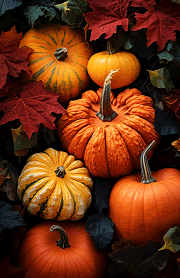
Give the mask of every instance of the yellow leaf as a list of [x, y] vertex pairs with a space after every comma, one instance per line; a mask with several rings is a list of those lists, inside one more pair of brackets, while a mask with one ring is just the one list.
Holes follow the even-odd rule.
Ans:
[[171, 144], [179, 151], [180, 151], [180, 137], [179, 139], [172, 142]]

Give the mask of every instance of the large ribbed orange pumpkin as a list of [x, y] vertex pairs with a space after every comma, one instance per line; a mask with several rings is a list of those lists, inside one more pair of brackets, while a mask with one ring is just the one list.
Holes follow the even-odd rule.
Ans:
[[[153, 99], [144, 95], [136, 88], [126, 90], [122, 92], [115, 98], [110, 86], [112, 74], [111, 72], [104, 84], [104, 89], [100, 88], [97, 92], [90, 90], [83, 93], [81, 99], [70, 101], [67, 111], [67, 115], [63, 115], [57, 124], [58, 132], [63, 148], [71, 154], [75, 154], [75, 157], [84, 161], [85, 165], [93, 176], [100, 177], [111, 177], [116, 178], [120, 176], [129, 174], [132, 170], [138, 168], [140, 156], [142, 152], [152, 140], [159, 141], [160, 137], [154, 129], [154, 125], [155, 111], [153, 107]], [[152, 156], [153, 151], [151, 151], [148, 158]]]
[[142, 154], [141, 159], [141, 173], [139, 172], [120, 178], [115, 185], [114, 185], [110, 194], [109, 205], [109, 215], [115, 225], [115, 232], [114, 237], [116, 240], [125, 239], [132, 240], [133, 243], [138, 244], [146, 244], [148, 240], [156, 241], [163, 244], [163, 237], [169, 229], [180, 225], [180, 171], [172, 168], [166, 168], [151, 172], [149, 166], [146, 155], [155, 143], [154, 140], [145, 150]]
[[101, 278], [105, 277], [105, 259], [100, 251], [97, 250], [90, 235], [86, 231], [84, 222], [69, 222], [67, 221], [59, 222], [47, 220], [36, 225], [28, 231], [20, 247], [18, 255], [19, 266], [27, 270], [26, 274], [24, 278]]
[[29, 30], [21, 40], [19, 47], [28, 46], [35, 50], [28, 56], [29, 62], [29, 67], [32, 72], [32, 75], [25, 75], [22, 77], [22, 81], [32, 80], [37, 81], [42, 80], [46, 89], [56, 92], [61, 95], [60, 96], [59, 100], [61, 104], [67, 103], [70, 100], [77, 98], [81, 92], [87, 88], [90, 82], [90, 79], [87, 73], [87, 64], [90, 57], [93, 53], [92, 48], [86, 43], [80, 30], [73, 30], [68, 26], [58, 24], [56, 25], [50, 25]]

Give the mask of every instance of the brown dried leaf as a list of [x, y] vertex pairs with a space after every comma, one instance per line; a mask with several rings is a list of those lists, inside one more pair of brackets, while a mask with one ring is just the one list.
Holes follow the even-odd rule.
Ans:
[[172, 142], [171, 144], [179, 151], [180, 151], [180, 137], [179, 139]]

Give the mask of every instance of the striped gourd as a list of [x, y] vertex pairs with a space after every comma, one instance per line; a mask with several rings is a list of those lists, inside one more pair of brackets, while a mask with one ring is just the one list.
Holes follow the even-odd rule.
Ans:
[[22, 76], [22, 81], [26, 82], [30, 80], [35, 81], [42, 80], [46, 89], [56, 92], [60, 94], [59, 101], [61, 104], [65, 104], [70, 100], [77, 98], [81, 92], [89, 86], [90, 79], [87, 72], [87, 63], [93, 52], [92, 48], [86, 43], [80, 30], [71, 29], [69, 26], [57, 24], [58, 25], [50, 25], [30, 30], [25, 34], [18, 47], [29, 46], [34, 50], [29, 56], [29, 67], [32, 73], [28, 76], [25, 72]]
[[69, 155], [65, 152], [59, 151], [49, 148], [43, 152], [34, 154], [28, 158], [26, 165], [23, 168], [18, 180], [18, 186], [17, 190], [19, 198], [30, 214], [38, 216], [45, 219], [68, 220], [76, 221], [82, 218], [89, 207], [91, 202], [91, 192], [93, 184], [88, 171], [81, 160], [75, 160], [74, 155]]

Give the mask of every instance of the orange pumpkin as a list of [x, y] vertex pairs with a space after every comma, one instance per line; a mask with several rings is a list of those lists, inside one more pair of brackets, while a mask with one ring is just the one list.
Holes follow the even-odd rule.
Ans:
[[144, 151], [141, 156], [140, 162], [141, 166], [141, 173], [139, 172], [123, 177], [114, 185], [110, 194], [109, 203], [109, 216], [115, 224], [115, 239], [119, 240], [123, 238], [127, 239], [131, 239], [134, 244], [146, 244], [148, 240], [155, 241], [163, 244], [163, 237], [169, 229], [180, 225], [180, 171], [172, 168], [165, 168], [151, 173], [146, 155], [156, 142], [154, 140]]
[[135, 81], [138, 77], [140, 73], [141, 68], [140, 63], [136, 56], [129, 52], [120, 50], [116, 52], [112, 54], [111, 54], [107, 51], [103, 51], [95, 54], [91, 56], [88, 62], [87, 66], [87, 70], [90, 77], [95, 83], [101, 87], [103, 87], [103, 84], [106, 77], [110, 71], [119, 68], [119, 71], [114, 74], [112, 78], [111, 87], [113, 89], [120, 88], [126, 86], [127, 86]]
[[92, 48], [86, 43], [80, 30], [73, 30], [68, 26], [58, 24], [56, 25], [51, 25], [29, 30], [21, 40], [19, 47], [28, 46], [35, 50], [28, 56], [29, 62], [29, 67], [32, 73], [31, 75], [24, 74], [22, 77], [22, 81], [26, 82], [29, 80], [37, 81], [42, 80], [46, 89], [56, 92], [60, 95], [59, 102], [62, 104], [66, 103], [70, 100], [77, 98], [79, 94], [87, 88], [90, 82], [90, 79], [87, 73], [87, 66], [88, 60], [93, 53]]
[[[95, 92], [90, 90], [83, 93], [81, 99], [70, 101], [67, 111], [67, 115], [63, 115], [57, 123], [58, 134], [62, 143], [63, 148], [70, 154], [74, 154], [76, 158], [84, 161], [85, 165], [93, 176], [100, 177], [111, 177], [116, 178], [122, 175], [127, 175], [134, 169], [139, 168], [139, 159], [142, 152], [152, 140], [159, 141], [160, 137], [154, 129], [154, 125], [155, 111], [153, 107], [153, 99], [144, 95], [137, 89], [127, 89], [119, 94], [116, 99], [111, 89], [111, 79], [113, 72], [111, 72], [105, 81], [103, 89], [101, 88]], [[152, 156], [153, 151], [150, 151], [149, 158]]]
[[36, 225], [27, 232], [19, 250], [18, 257], [19, 266], [27, 270], [26, 274], [24, 278], [74, 278], [72, 277], [81, 278], [103, 278], [105, 275], [105, 259], [101, 252], [97, 250], [90, 236], [85, 229], [85, 224], [82, 222], [74, 223], [66, 221], [60, 222], [47, 220]]

